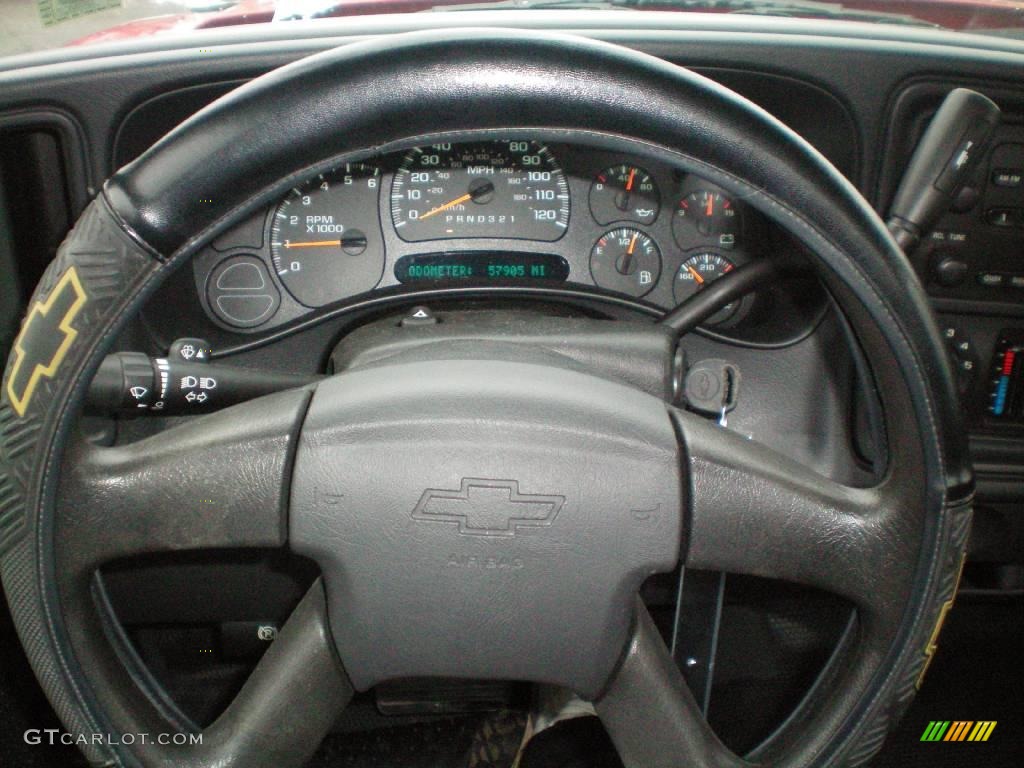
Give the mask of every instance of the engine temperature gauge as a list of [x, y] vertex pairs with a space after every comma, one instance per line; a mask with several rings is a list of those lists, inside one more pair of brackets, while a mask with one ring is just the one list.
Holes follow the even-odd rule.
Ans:
[[608, 232], [599, 239], [592, 249], [590, 261], [591, 273], [596, 284], [605, 289], [638, 297], [645, 295], [653, 288], [661, 273], [661, 251], [651, 237], [636, 229], [623, 227]]
[[[677, 272], [673, 287], [675, 302], [681, 303], [716, 280], [734, 269], [734, 264], [719, 254], [710, 251], [695, 254], [684, 261]], [[712, 325], [723, 323], [733, 317], [741, 303], [739, 299], [725, 306], [707, 320], [707, 324]]]

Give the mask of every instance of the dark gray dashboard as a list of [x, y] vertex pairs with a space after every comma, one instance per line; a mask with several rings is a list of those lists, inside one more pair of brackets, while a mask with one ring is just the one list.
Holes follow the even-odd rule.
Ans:
[[[958, 84], [976, 88], [996, 99], [1007, 117], [1001, 144], [1024, 143], [1024, 47], [1012, 40], [930, 31], [796, 20], [622, 12], [506, 11], [408, 15], [217, 31], [202, 36], [58, 51], [0, 62], [0, 167], [23, 284], [31, 287], [76, 216], [106, 177], [201, 107], [245, 81], [300, 57], [352, 41], [430, 26], [497, 26], [544, 28], [611, 40], [699, 71], [761, 105], [810, 141], [883, 213], [910, 151], [942, 93]], [[943, 326], [953, 330], [951, 348], [967, 343], [973, 371], [962, 394], [975, 438], [981, 492], [998, 491], [1000, 498], [1019, 498], [1024, 486], [1024, 463], [1019, 454], [1020, 425], [985, 414], [991, 397], [988, 375], [1004, 331], [1024, 327], [1024, 291], [1019, 299], [1008, 277], [991, 291], [977, 277], [990, 272], [1013, 276], [1024, 228], [990, 234], [989, 208], [1018, 208], [1010, 188], [994, 203], [983, 188], [977, 206], [942, 224], [944, 233], [970, 231], [969, 240], [942, 240], [941, 253], [966, 259], [969, 277], [961, 288], [937, 284], [933, 253], [916, 257], [915, 264], [933, 296]], [[339, 295], [325, 308], [305, 306], [279, 285], [280, 306], [271, 320], [241, 328], [210, 312], [209, 276], [226, 257], [247, 255], [263, 263], [272, 282], [266, 209], [253, 226], [260, 240], [217, 243], [196, 261], [196, 273], [181, 276], [138, 330], [136, 344], [157, 347], [186, 332], [206, 337], [222, 352], [249, 350], [261, 363], [273, 358], [266, 346], [294, 335], [288, 358], [297, 365], [320, 366], [323, 353], [301, 350], [331, 339], [369, 307], [351, 295]], [[602, 296], [584, 264], [604, 225], [586, 222], [586, 188], [599, 168], [628, 158], [591, 158], [560, 150], [575, 198], [569, 233], [550, 250], [569, 261], [572, 301], [653, 317], [671, 305], [673, 297], [666, 283], [642, 297]], [[397, 260], [413, 250], [393, 237], [375, 290], [388, 302], [410, 298], [393, 273]], [[681, 260], [668, 229], [656, 220], [650, 233], [663, 252], [663, 277], [678, 272]], [[663, 179], [663, 206], [677, 190], [669, 168], [649, 169]], [[417, 243], [416, 252], [479, 249], [477, 240], [427, 248]], [[388, 239], [387, 215], [381, 218], [382, 235]], [[996, 170], [988, 160], [984, 174]]]

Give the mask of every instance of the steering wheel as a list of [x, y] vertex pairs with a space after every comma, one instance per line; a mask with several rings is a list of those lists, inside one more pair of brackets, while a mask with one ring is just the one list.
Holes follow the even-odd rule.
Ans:
[[[925, 294], [880, 220], [852, 186], [801, 138], [745, 99], [692, 72], [614, 45], [548, 33], [466, 30], [408, 34], [345, 46], [272, 71], [211, 104], [112, 177], [81, 217], [39, 285], [7, 366], [0, 412], [0, 540], [3, 586], [32, 667], [64, 725], [97, 765], [298, 767], [310, 756], [353, 693], [396, 676], [486, 677], [556, 683], [592, 702], [627, 766], [862, 765], [913, 697], [954, 592], [969, 524], [973, 483], [948, 364]], [[640, 390], [537, 357], [417, 359], [360, 370], [189, 420], [127, 447], [96, 447], [74, 429], [90, 379], [119, 332], [162, 282], [216, 235], [318, 171], [388, 151], [431, 143], [510, 135], [569, 141], [661, 158], [723, 187], [801, 241], [848, 324], [872, 375], [884, 439], [884, 463], [872, 487], [850, 487]], [[102, 563], [129, 554], [211, 548], [284, 546], [315, 559], [322, 572], [230, 706], [194, 745], [159, 744], [152, 735], [188, 729], [152, 689], [109, 613], [95, 572]], [[737, 757], [712, 733], [636, 593], [645, 576], [684, 565], [810, 584], [846, 597], [856, 606], [856, 622], [792, 717], [756, 753]], [[507, 502], [500, 515], [487, 508], [492, 496]], [[453, 558], [479, 568], [448, 568]]]

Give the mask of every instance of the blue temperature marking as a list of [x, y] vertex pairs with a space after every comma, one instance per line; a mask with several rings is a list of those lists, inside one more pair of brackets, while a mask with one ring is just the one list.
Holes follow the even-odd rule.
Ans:
[[1004, 375], [1000, 377], [997, 388], [995, 402], [993, 406], [993, 411], [994, 415], [999, 416], [1003, 414], [1005, 410], [1006, 401], [1010, 380], [1010, 376]]

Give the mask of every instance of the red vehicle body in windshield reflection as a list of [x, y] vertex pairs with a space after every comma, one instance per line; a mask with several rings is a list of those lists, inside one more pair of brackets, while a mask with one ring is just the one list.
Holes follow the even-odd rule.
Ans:
[[[169, 32], [179, 32], [275, 22], [383, 14], [402, 14], [465, 6], [478, 10], [486, 9], [489, 3], [466, 0], [351, 0], [297, 5], [268, 0], [242, 0], [223, 10], [164, 15], [130, 21], [73, 41], [71, 46], [128, 40]], [[1024, 3], [1010, 0], [849, 0], [845, 2], [795, 2], [796, 9], [783, 14], [783, 3], [768, 1], [760, 12], [772, 16], [771, 9], [789, 17], [824, 18], [854, 22], [864, 13], [863, 20], [883, 21], [888, 17], [894, 23], [905, 24], [914, 22], [960, 31], [986, 31], [1024, 28]], [[623, 0], [620, 7], [639, 11], [694, 12], [694, 6], [683, 3], [674, 8], [670, 2], [648, 2], [632, 4], [627, 0]], [[728, 14], [743, 13], [737, 7], [724, 3], [718, 7], [700, 8], [701, 13]], [[498, 0], [494, 4], [495, 9], [517, 7]], [[615, 7], [614, 3], [596, 3], [594, 8]], [[305, 11], [289, 14], [289, 8], [301, 8]], [[545, 7], [542, 0], [532, 7]], [[820, 6], [820, 13], [812, 12], [815, 6]], [[531, 8], [528, 0], [520, 7]], [[871, 19], [870, 14], [877, 14], [878, 19]]]

